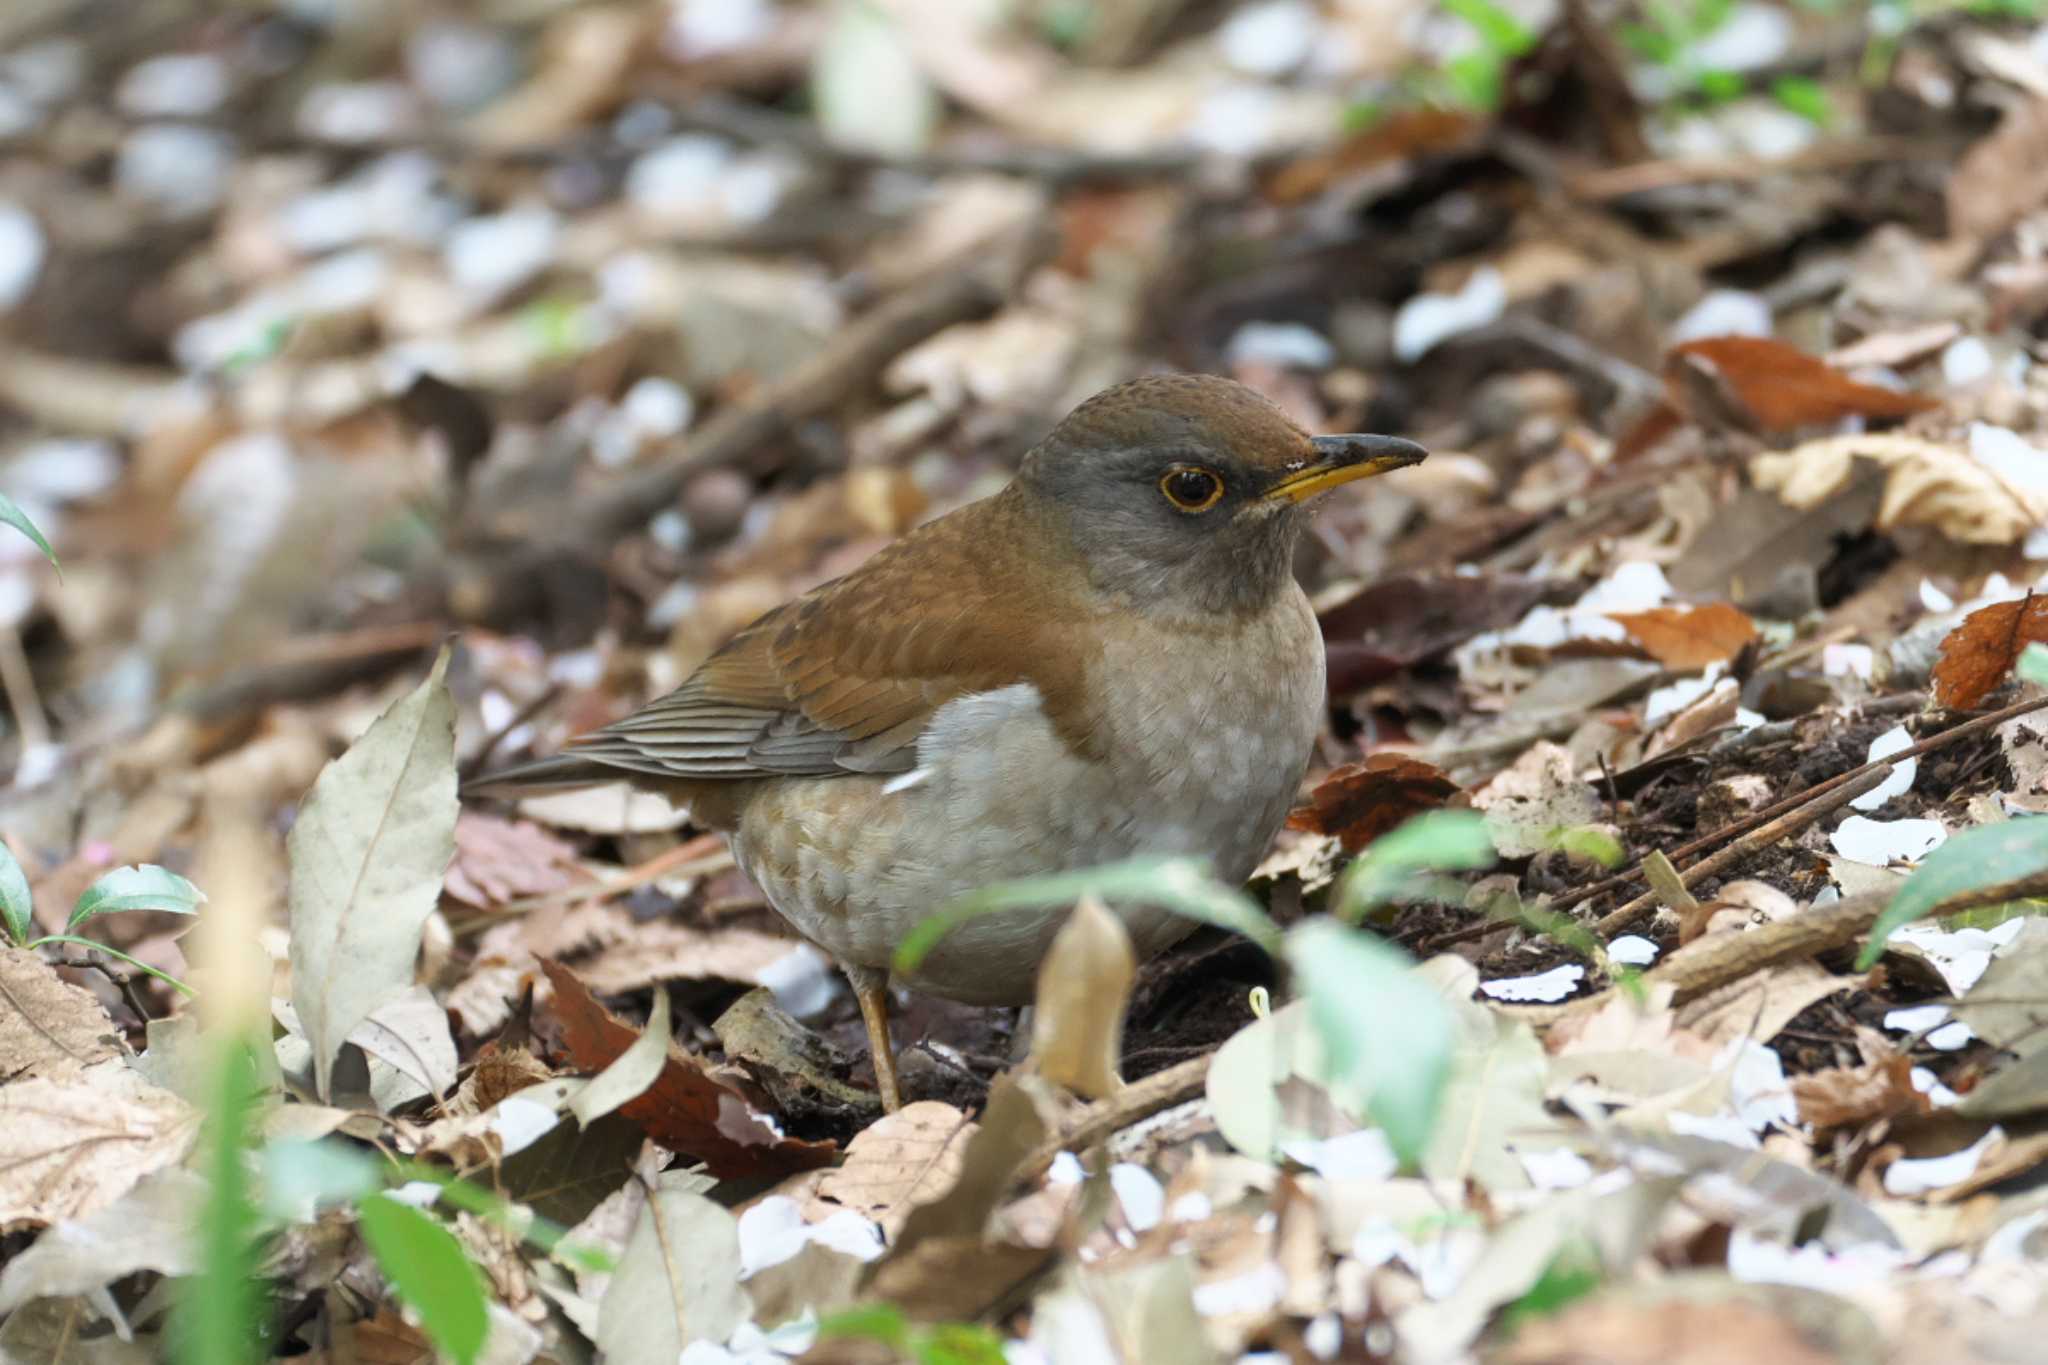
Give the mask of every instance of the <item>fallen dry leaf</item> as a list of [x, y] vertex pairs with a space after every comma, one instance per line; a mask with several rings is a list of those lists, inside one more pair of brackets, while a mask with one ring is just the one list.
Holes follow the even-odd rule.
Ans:
[[1661, 607], [1639, 612], [1609, 614], [1650, 657], [1672, 669], [1691, 671], [1731, 659], [1758, 633], [1753, 621], [1739, 609], [1725, 602], [1695, 607]]
[[2027, 643], [2048, 643], [2048, 597], [2029, 593], [2024, 599], [1989, 605], [1972, 612], [1943, 639], [1932, 675], [1934, 695], [1942, 705], [1956, 709], [1975, 708], [2010, 675]]
[[1674, 1297], [1655, 1302], [1632, 1301], [1620, 1296], [1601, 1296], [1568, 1306], [1556, 1315], [1531, 1319], [1507, 1350], [1489, 1358], [1499, 1365], [1720, 1365], [1828, 1365], [1841, 1357], [1811, 1342], [1797, 1321], [1727, 1297], [1714, 1301], [1693, 1302]]
[[455, 856], [447, 874], [444, 890], [450, 896], [480, 908], [492, 908], [514, 900], [566, 889], [578, 880], [571, 868], [575, 849], [530, 821], [511, 821], [478, 812], [463, 811], [455, 828]]
[[1801, 1119], [1820, 1128], [1837, 1127], [1905, 1114], [1924, 1114], [1932, 1112], [1931, 1102], [1911, 1081], [1912, 1060], [1906, 1054], [1898, 1053], [1861, 1066], [1832, 1068], [1792, 1078], [1790, 1087], [1798, 1105]]
[[818, 1177], [816, 1200], [853, 1210], [879, 1223], [892, 1241], [913, 1207], [940, 1198], [957, 1180], [968, 1140], [979, 1128], [957, 1109], [939, 1101], [919, 1101], [879, 1120], [854, 1137], [847, 1146], [842, 1164]]
[[89, 991], [65, 982], [51, 965], [34, 953], [0, 945], [0, 1076], [10, 1082], [69, 1066], [85, 1066], [118, 1056], [117, 1031], [108, 1015]]
[[1999, 235], [2048, 197], [2048, 99], [2037, 97], [2013, 107], [1990, 135], [1975, 143], [1960, 159], [1944, 190], [1950, 236], [1985, 240]]
[[152, 1085], [120, 1060], [109, 1060], [58, 1075], [19, 1080], [0, 1087], [0, 1233], [83, 1217], [120, 1199], [144, 1177], [182, 1159], [198, 1134], [198, 1114], [171, 1092]]
[[1122, 921], [1092, 895], [1083, 895], [1056, 936], [1038, 975], [1029, 1065], [1041, 1075], [1087, 1099], [1099, 1099], [1122, 1087], [1117, 1067], [1122, 1054], [1123, 1022], [1137, 968], [1136, 954]]
[[1708, 427], [1733, 427], [1765, 433], [1780, 433], [1807, 426], [1829, 424], [1847, 417], [1901, 418], [1940, 407], [1936, 399], [1858, 383], [1820, 359], [1772, 338], [1724, 335], [1687, 342], [1671, 349], [1663, 369], [1669, 400], [1695, 422]]
[[[719, 1178], [778, 1173], [827, 1164], [837, 1151], [836, 1144], [785, 1137], [770, 1118], [760, 1114], [736, 1091], [710, 1076], [699, 1062], [671, 1043], [667, 1062], [650, 1089], [617, 1111], [642, 1127], [651, 1138], [670, 1149], [699, 1159]], [[553, 960], [540, 964], [554, 990], [552, 1009], [562, 1028], [563, 1043], [571, 1063], [582, 1072], [597, 1073], [632, 1045], [641, 1033], [608, 1012], [573, 973]]]
[[661, 920], [637, 926], [631, 935], [609, 945], [588, 961], [577, 963], [576, 971], [594, 992], [606, 995], [622, 994], [664, 981], [718, 979], [754, 985], [769, 984], [769, 968], [803, 949], [801, 941], [781, 935], [737, 927], [703, 929]]
[[1349, 764], [1332, 771], [1312, 792], [1308, 804], [1294, 809], [1287, 819], [1288, 828], [1339, 839], [1346, 852], [1354, 853], [1422, 811], [1439, 808], [1464, 795], [1461, 788], [1438, 767], [1403, 754], [1372, 754], [1363, 763]]
[[1759, 456], [1750, 462], [1750, 477], [1759, 489], [1776, 494], [1786, 505], [1804, 510], [1820, 505], [1847, 486], [1859, 457], [1885, 465], [1886, 479], [1876, 521], [1880, 530], [1911, 525], [1933, 526], [1950, 539], [1973, 544], [2013, 544], [2048, 519], [2048, 505], [2029, 491], [2013, 486], [1962, 448], [1896, 432], [1827, 437], [1805, 442], [1788, 451]]

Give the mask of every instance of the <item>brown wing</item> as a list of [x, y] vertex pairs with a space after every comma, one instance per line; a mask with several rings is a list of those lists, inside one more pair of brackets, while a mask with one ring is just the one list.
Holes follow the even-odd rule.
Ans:
[[1019, 606], [1044, 594], [1018, 591], [1029, 568], [1017, 551], [1015, 515], [1000, 498], [972, 505], [883, 550], [859, 569], [767, 614], [729, 642], [680, 688], [617, 723], [575, 742], [562, 755], [651, 776], [740, 779], [766, 776], [904, 772], [914, 766], [916, 741], [938, 707], [963, 695], [1028, 680], [1049, 698], [1072, 696], [1078, 676], [1071, 650], [1045, 649], [1048, 616]]

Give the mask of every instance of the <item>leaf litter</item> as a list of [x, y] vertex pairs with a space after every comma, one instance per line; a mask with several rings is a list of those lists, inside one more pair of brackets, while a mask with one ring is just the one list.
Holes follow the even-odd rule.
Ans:
[[[261, 4], [233, 17], [92, 26], [66, 0], [1, 62], [0, 282], [10, 315], [0, 405], [0, 550], [0, 682], [9, 700], [0, 887], [0, 1356], [153, 1360], [172, 1352], [163, 1305], [211, 1273], [184, 1229], [216, 1188], [204, 1134], [219, 1001], [258, 998], [271, 1025], [251, 1075], [255, 1140], [352, 1170], [266, 1214], [263, 1263], [286, 1353], [358, 1358], [477, 1358], [1174, 1360], [1687, 1358], [2023, 1360], [2048, 1309], [2030, 1182], [2043, 1163], [2047, 745], [2035, 645], [2048, 569], [2044, 90], [2033, 19], [1963, 15], [1868, 41], [1850, 16], [1744, 3], [1690, 31], [1622, 34], [1577, 4], [1541, 33], [1486, 5], [1412, 24], [1347, 6], [1102, 4], [1081, 24], [1053, 11], [679, 1], [363, 15], [360, 29]], [[880, 1117], [854, 1003], [683, 810], [615, 788], [456, 811], [456, 778], [559, 745], [666, 689], [749, 619], [1000, 482], [1058, 413], [1108, 382], [1162, 367], [1233, 373], [1318, 430], [1400, 430], [1438, 452], [1419, 477], [1333, 496], [1300, 564], [1327, 642], [1332, 708], [1290, 829], [1226, 918], [1280, 955], [1213, 925], [1147, 963], [1083, 908], [1034, 1016], [904, 1000], [906, 1109]], [[257, 921], [232, 953], [206, 943], [205, 841], [254, 821]], [[460, 1320], [422, 1310], [409, 1247], [463, 1265]], [[1414, 820], [1472, 816], [1480, 848], [1417, 855]]]

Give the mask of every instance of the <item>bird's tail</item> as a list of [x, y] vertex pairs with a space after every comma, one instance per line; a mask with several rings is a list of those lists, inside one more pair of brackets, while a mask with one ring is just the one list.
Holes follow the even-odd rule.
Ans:
[[565, 753], [520, 764], [472, 778], [462, 784], [460, 797], [514, 798], [539, 795], [619, 781], [629, 776], [618, 769], [579, 755]]

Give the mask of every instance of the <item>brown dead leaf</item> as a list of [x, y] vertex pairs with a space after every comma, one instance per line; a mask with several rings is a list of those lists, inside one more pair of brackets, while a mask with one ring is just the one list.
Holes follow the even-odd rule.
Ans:
[[1123, 922], [1092, 895], [1083, 895], [1056, 936], [1038, 975], [1029, 1064], [1037, 1073], [1087, 1099], [1101, 1099], [1123, 1086], [1116, 1067], [1122, 1054], [1123, 1019], [1136, 973], [1136, 954]]
[[1939, 659], [1932, 673], [1935, 697], [1943, 705], [1955, 709], [1975, 708], [2010, 675], [2027, 643], [2048, 643], [2048, 597], [2029, 593], [2024, 599], [1989, 605], [1971, 613], [1942, 640]]
[[1309, 803], [1290, 812], [1287, 823], [1290, 829], [1338, 838], [1347, 852], [1354, 853], [1422, 811], [1439, 808], [1464, 795], [1462, 789], [1436, 766], [1404, 754], [1386, 753], [1371, 755], [1362, 763], [1344, 765], [1330, 773], [1311, 793]]
[[1792, 1078], [1791, 1086], [1802, 1119], [1818, 1128], [1840, 1127], [1903, 1114], [1926, 1114], [1933, 1111], [1928, 1097], [1914, 1087], [1911, 1077], [1912, 1064], [1909, 1056], [1895, 1052], [1890, 1056], [1858, 1067], [1837, 1067]]
[[1794, 1017], [1814, 1002], [1841, 991], [1855, 989], [1861, 978], [1834, 975], [1811, 961], [1797, 961], [1765, 971], [1754, 972], [1685, 1003], [1676, 1013], [1676, 1025], [1699, 1036], [1717, 1048], [1739, 1038], [1749, 1038], [1767, 1044], [1789, 1025]]
[[937, 1101], [919, 1101], [879, 1120], [854, 1137], [848, 1145], [842, 1165], [819, 1176], [813, 1203], [831, 1202], [814, 1216], [822, 1218], [838, 1207], [850, 1208], [880, 1224], [891, 1242], [914, 1206], [941, 1198], [958, 1179], [967, 1143], [979, 1127], [953, 1106]]
[[0, 946], [0, 1076], [9, 1081], [74, 1066], [81, 1067], [118, 1056], [117, 1032], [109, 1016], [90, 992], [65, 982], [53, 967], [34, 953]]
[[1999, 235], [2048, 196], [2048, 100], [2036, 97], [2010, 110], [1994, 131], [1971, 147], [1958, 163], [1945, 188], [1950, 236], [1982, 241]]
[[1389, 162], [1454, 149], [1475, 137], [1480, 125], [1466, 112], [1424, 107], [1383, 118], [1331, 148], [1295, 159], [1274, 172], [1265, 185], [1269, 196], [1282, 203], [1297, 202]]
[[458, 819], [455, 833], [456, 853], [445, 880], [446, 893], [471, 905], [488, 909], [522, 898], [563, 890], [579, 880], [572, 869], [575, 848], [529, 821], [508, 821], [495, 816], [465, 810]]
[[766, 984], [767, 969], [802, 948], [800, 941], [776, 934], [736, 927], [701, 929], [668, 921], [658, 921], [638, 926], [632, 935], [604, 948], [592, 959], [577, 964], [577, 972], [594, 992], [606, 995], [620, 994], [664, 981], [716, 979], [757, 985]]
[[1951, 540], [1972, 544], [2013, 544], [2048, 519], [2048, 506], [2038, 494], [2005, 479], [1973, 455], [1965, 443], [1946, 444], [1897, 432], [1824, 437], [1753, 459], [1749, 466], [1752, 482], [1794, 509], [1814, 509], [1849, 487], [1858, 458], [1884, 465], [1886, 477], [1875, 524], [1881, 529], [1915, 525], [1933, 526]]
[[1731, 659], [1758, 633], [1753, 621], [1739, 609], [1725, 602], [1695, 607], [1661, 607], [1639, 612], [1609, 614], [1650, 657], [1672, 669], [1691, 671]]
[[1758, 1306], [1730, 1300], [1692, 1302], [1677, 1297], [1651, 1303], [1604, 1295], [1572, 1304], [1557, 1314], [1528, 1321], [1505, 1352], [1489, 1357], [1497, 1365], [1711, 1365], [1829, 1365], [1840, 1357], [1810, 1342], [1799, 1323]]
[[112, 1204], [146, 1176], [184, 1158], [200, 1128], [197, 1114], [173, 1093], [153, 1085], [120, 1060], [107, 1060], [85, 1068], [0, 1085], [0, 1233], [80, 1217]]
[[1673, 347], [1662, 370], [1670, 401], [1699, 425], [1774, 433], [1835, 422], [1849, 416], [1901, 418], [1941, 406], [1936, 399], [1858, 383], [1818, 358], [1775, 339], [1743, 336], [1708, 337]]
[[[836, 1143], [799, 1140], [782, 1135], [772, 1119], [756, 1112], [741, 1094], [710, 1076], [699, 1062], [671, 1043], [667, 1063], [650, 1089], [617, 1110], [665, 1147], [700, 1159], [719, 1179], [775, 1173], [826, 1164], [837, 1151]], [[624, 1052], [640, 1034], [604, 1008], [574, 973], [550, 959], [540, 964], [554, 990], [552, 1009], [561, 1026], [564, 1047], [573, 1066], [582, 1071], [595, 1074]]]

